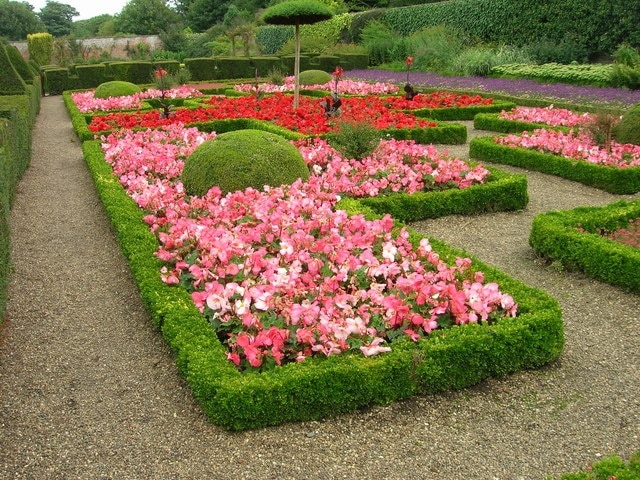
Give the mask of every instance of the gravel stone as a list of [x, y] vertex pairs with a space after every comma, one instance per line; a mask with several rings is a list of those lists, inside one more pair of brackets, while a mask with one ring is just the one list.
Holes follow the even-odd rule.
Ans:
[[[543, 262], [534, 255], [527, 242], [532, 218], [540, 212], [586, 205], [602, 205], [639, 196], [618, 196], [543, 174], [527, 172], [531, 202], [523, 212], [451, 217], [414, 223], [416, 229], [443, 240], [556, 297], [563, 308], [566, 325], [566, 349], [558, 360], [539, 370], [523, 371], [460, 391], [419, 397], [318, 422], [304, 422], [232, 434], [209, 422], [176, 369], [173, 357], [146, 313], [91, 180], [60, 96], [44, 98], [34, 132], [32, 161], [17, 190], [11, 214], [12, 269], [7, 316], [0, 336], [0, 479], [399, 479], [534, 480], [578, 470], [608, 454], [630, 455], [640, 447], [640, 319], [638, 296]], [[466, 156], [468, 146], [445, 146], [452, 154]]]

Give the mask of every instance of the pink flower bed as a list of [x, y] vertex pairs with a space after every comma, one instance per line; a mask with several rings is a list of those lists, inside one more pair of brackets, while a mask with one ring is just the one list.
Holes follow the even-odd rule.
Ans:
[[[88, 113], [102, 111], [136, 109], [141, 107], [141, 102], [146, 99], [157, 98], [162, 97], [162, 91], [155, 89], [150, 89], [143, 92], [131, 95], [116, 97], [111, 97], [104, 99], [94, 97], [94, 91], [76, 92], [72, 93], [71, 97], [78, 108], [83, 113]], [[177, 99], [178, 98], [192, 98], [202, 96], [201, 92], [192, 86], [182, 85], [165, 91], [165, 98]]]
[[552, 105], [546, 108], [534, 107], [518, 107], [510, 111], [503, 111], [499, 114], [499, 118], [507, 120], [514, 120], [535, 123], [541, 123], [553, 126], [563, 126], [572, 127], [586, 124], [592, 122], [595, 117], [588, 113], [578, 114], [566, 109], [556, 108]]
[[583, 131], [566, 133], [553, 130], [537, 129], [532, 132], [524, 132], [519, 135], [510, 135], [495, 138], [496, 142], [503, 145], [533, 149], [545, 153], [549, 153], [572, 159], [581, 160], [594, 164], [624, 168], [636, 166], [640, 166], [640, 146], [636, 145], [611, 142], [611, 152], [596, 144], [588, 133]]
[[[482, 272], [470, 272], [471, 260], [459, 257], [452, 266], [444, 263], [425, 238], [416, 249], [409, 243], [407, 230], [392, 233], [393, 221], [389, 216], [371, 222], [335, 209], [341, 185], [335, 186], [323, 171], [333, 168], [326, 154], [318, 152], [320, 172], [312, 175], [308, 182], [257, 191], [249, 188], [223, 197], [215, 186], [203, 197], [187, 197], [179, 178], [185, 158], [202, 142], [215, 136], [176, 125], [143, 132], [122, 131], [103, 138], [103, 150], [120, 181], [138, 205], [149, 213], [145, 219], [162, 243], [157, 255], [167, 263], [161, 274], [168, 284], [182, 283], [191, 293], [196, 306], [204, 313], [229, 349], [228, 358], [241, 368], [256, 368], [302, 360], [313, 355], [332, 355], [357, 349], [367, 356], [389, 351], [395, 338], [404, 337], [416, 341], [438, 327], [476, 322], [494, 322], [503, 317], [515, 316], [518, 308], [510, 296], [501, 292], [496, 283], [485, 283]], [[319, 144], [308, 148], [325, 153], [327, 147]]]
[[[398, 87], [392, 84], [379, 82], [373, 83], [341, 79], [338, 84], [338, 94], [366, 95], [380, 95], [398, 93]], [[267, 93], [292, 92], [294, 89], [295, 76], [285, 77], [283, 85], [278, 85], [267, 83], [258, 84], [257, 87], [260, 91]], [[325, 84], [309, 85], [301, 85], [299, 88], [309, 90], [322, 90], [333, 91], [335, 87], [335, 80], [331, 80]], [[257, 85], [253, 84], [238, 84], [233, 87], [236, 91], [246, 92], [255, 91]]]
[[428, 190], [442, 190], [448, 188], [465, 188], [475, 183], [481, 183], [486, 179], [490, 172], [480, 165], [471, 168], [467, 163], [459, 159], [453, 159], [440, 154], [434, 146], [418, 144], [413, 141], [382, 140], [372, 155], [361, 160], [344, 158], [324, 140], [314, 139], [309, 141], [298, 141], [297, 145], [311, 170], [320, 177], [324, 190], [342, 193], [355, 197], [368, 197], [399, 192], [412, 193]]

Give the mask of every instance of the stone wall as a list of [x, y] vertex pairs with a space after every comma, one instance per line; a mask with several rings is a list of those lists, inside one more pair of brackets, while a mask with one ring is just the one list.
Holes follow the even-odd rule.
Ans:
[[[78, 39], [82, 46], [82, 55], [85, 60], [107, 56], [107, 58], [127, 59], [131, 58], [130, 51], [138, 49], [140, 44], [145, 44], [150, 51], [157, 50], [164, 47], [158, 35], [141, 35], [139, 36], [113, 37], [95, 37]], [[28, 49], [26, 40], [18, 42], [9, 42], [16, 46], [25, 59], [29, 59]]]

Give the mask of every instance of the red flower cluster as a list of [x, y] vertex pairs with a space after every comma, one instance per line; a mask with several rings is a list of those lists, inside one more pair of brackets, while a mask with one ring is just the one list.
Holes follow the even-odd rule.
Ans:
[[388, 107], [395, 110], [405, 110], [431, 108], [455, 108], [473, 106], [487, 106], [493, 104], [493, 98], [485, 98], [479, 95], [474, 95], [460, 94], [449, 92], [440, 91], [431, 93], [421, 93], [414, 96], [412, 100], [406, 100], [405, 97], [385, 97], [383, 100]]
[[[295, 111], [292, 106], [293, 97], [289, 95], [276, 94], [261, 99], [251, 96], [230, 98], [224, 97], [213, 97], [207, 102], [208, 106], [195, 109], [176, 109], [169, 118], [163, 118], [158, 111], [127, 113], [118, 113], [94, 117], [88, 127], [93, 133], [118, 128], [128, 128], [141, 127], [154, 128], [179, 122], [185, 124], [231, 118], [251, 118], [273, 122], [282, 127], [308, 135], [317, 135], [327, 133], [334, 129], [333, 120], [327, 117], [318, 99], [301, 96], [299, 106]], [[435, 122], [417, 118], [411, 115], [396, 110], [394, 106], [390, 105], [388, 99], [372, 96], [350, 98], [342, 102], [340, 119], [351, 122], [368, 122], [378, 129], [428, 128], [437, 126]]]

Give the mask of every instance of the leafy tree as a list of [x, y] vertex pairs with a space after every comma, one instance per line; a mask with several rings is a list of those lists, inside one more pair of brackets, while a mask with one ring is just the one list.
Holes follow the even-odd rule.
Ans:
[[230, 38], [232, 45], [232, 55], [236, 56], [236, 38], [240, 37], [243, 42], [245, 56], [249, 57], [249, 47], [254, 28], [252, 15], [246, 10], [240, 10], [235, 4], [231, 4], [228, 9], [223, 19], [223, 25], [226, 29], [225, 33]]
[[213, 0], [194, 0], [191, 4], [187, 16], [187, 23], [195, 32], [203, 32], [216, 24], [222, 22], [231, 2], [227, 1]]
[[114, 17], [108, 14], [103, 14], [84, 20], [74, 21], [72, 25], [72, 34], [79, 38], [93, 37], [98, 36], [101, 28], [104, 24], [110, 21], [113, 21]]
[[47, 31], [55, 37], [60, 37], [70, 34], [72, 29], [73, 17], [79, 15], [79, 13], [75, 8], [70, 5], [61, 3], [51, 0], [47, 0], [46, 4], [40, 11], [38, 15], [46, 27]]
[[25, 2], [0, 0], [0, 36], [14, 41], [25, 40], [29, 33], [45, 32], [46, 27], [33, 11], [33, 7]]
[[116, 17], [116, 29], [120, 32], [141, 35], [150, 35], [157, 34], [168, 29], [174, 24], [179, 22], [179, 16], [173, 9], [169, 7], [166, 0], [131, 0]]

